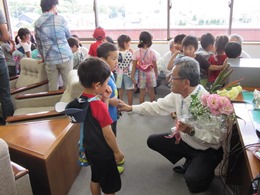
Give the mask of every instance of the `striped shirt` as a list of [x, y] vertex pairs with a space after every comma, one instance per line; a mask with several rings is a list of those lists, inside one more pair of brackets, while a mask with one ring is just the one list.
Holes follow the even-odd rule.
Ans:
[[71, 37], [67, 22], [64, 17], [60, 15], [56, 15], [53, 13], [49, 12], [45, 12], [39, 17], [35, 23], [35, 35], [38, 46], [39, 51], [42, 56], [43, 56], [45, 63], [51, 65], [55, 65], [63, 63], [68, 61], [73, 58], [73, 55], [67, 41], [68, 38]]

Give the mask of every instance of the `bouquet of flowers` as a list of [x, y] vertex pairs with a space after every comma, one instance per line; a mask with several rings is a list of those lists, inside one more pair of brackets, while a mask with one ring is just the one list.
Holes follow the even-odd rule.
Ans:
[[210, 118], [212, 116], [221, 116], [219, 115], [231, 116], [233, 113], [233, 106], [231, 102], [228, 97], [224, 96], [221, 96], [217, 94], [203, 94], [199, 99], [197, 95], [192, 95], [192, 101], [190, 105], [190, 112], [195, 119], [201, 118], [202, 117], [204, 118], [205, 116]]
[[225, 96], [221, 96], [217, 94], [205, 94], [201, 96], [201, 97], [197, 95], [192, 95], [192, 100], [189, 108], [190, 112], [190, 116], [186, 118], [183, 122], [190, 125], [196, 129], [203, 129], [207, 131], [213, 131], [218, 134], [227, 134], [231, 128], [233, 121], [236, 117], [234, 113], [233, 105], [232, 104], [229, 98]]
[[240, 118], [235, 115], [231, 101], [232, 100], [236, 99], [240, 92], [242, 92], [242, 88], [239, 84], [239, 83], [242, 79], [234, 81], [225, 85], [229, 77], [233, 70], [234, 69], [230, 68], [230, 64], [227, 64], [224, 69], [220, 72], [218, 76], [214, 82], [210, 87], [209, 93], [211, 94], [202, 95], [200, 99], [195, 95], [192, 96], [192, 101], [190, 107], [190, 111], [194, 118], [199, 117], [204, 116], [202, 117], [209, 116], [205, 118], [212, 118], [212, 116], [226, 118], [234, 120], [236, 118]]

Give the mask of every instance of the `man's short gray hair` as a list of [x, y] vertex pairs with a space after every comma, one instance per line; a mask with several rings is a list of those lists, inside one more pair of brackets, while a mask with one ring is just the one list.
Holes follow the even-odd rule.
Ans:
[[190, 57], [185, 56], [183, 57], [177, 58], [174, 63], [175, 65], [179, 65], [180, 66], [178, 76], [179, 74], [179, 77], [188, 79], [190, 82], [190, 86], [195, 87], [193, 86], [197, 86], [200, 82], [200, 68], [199, 64], [195, 59]]
[[171, 50], [173, 48], [174, 44], [174, 39], [171, 39], [169, 42], [169, 49]]
[[242, 47], [243, 41], [243, 40], [242, 36], [241, 36], [237, 34], [231, 34], [229, 38], [231, 41], [231, 39], [235, 39], [239, 41], [238, 42]]

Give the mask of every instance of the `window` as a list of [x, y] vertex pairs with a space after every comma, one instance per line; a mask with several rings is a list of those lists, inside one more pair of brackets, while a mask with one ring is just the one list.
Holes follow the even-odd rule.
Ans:
[[[115, 39], [121, 34], [126, 33], [134, 40], [138, 40], [139, 35], [141, 30], [149, 30], [153, 35], [155, 40], [163, 40], [181, 33], [194, 35], [199, 37], [206, 32], [211, 32], [214, 36], [222, 34], [235, 33], [242, 35], [245, 41], [260, 41], [260, 1], [258, 0], [201, 0], [197, 1], [191, 0], [130, 0], [75, 0], [59, 0], [58, 13], [65, 16], [69, 23], [72, 34], [76, 34], [81, 38], [92, 38], [93, 31], [96, 25], [105, 28], [107, 35]], [[17, 30], [22, 27], [26, 27], [33, 31], [33, 22], [42, 14], [40, 6], [40, 1], [28, 0], [26, 2], [18, 0], [4, 0], [8, 5], [12, 31], [16, 34]], [[230, 24], [230, 13], [233, 13], [231, 29], [229, 29]]]
[[231, 33], [234, 34], [239, 34], [247, 41], [260, 41], [260, 1], [258, 0], [246, 0], [248, 1], [240, 0], [235, 0], [234, 3], [233, 11], [232, 24], [232, 29]]
[[33, 23], [35, 20], [35, 19], [39, 17], [41, 13], [42, 13], [39, 5], [39, 1], [31, 0], [27, 0], [26, 2], [22, 1], [14, 0], [8, 0], [7, 2], [6, 0], [8, 7], [10, 20], [13, 32], [17, 32], [19, 28], [24, 27], [30, 29], [34, 28], [33, 27]]
[[95, 16], [93, 8], [94, 5], [92, 0], [60, 0], [59, 2], [58, 9], [58, 13], [64, 16], [67, 20], [69, 24], [69, 29], [71, 30], [71, 34], [75, 34], [80, 38], [85, 38], [83, 37], [92, 38], [93, 30], [94, 28], [95, 30]]
[[151, 31], [155, 40], [166, 40], [167, 20], [167, 1], [163, 0], [119, 0], [121, 1], [115, 0], [97, 0], [98, 16], [100, 26], [106, 29], [107, 35], [115, 39], [121, 34], [128, 34], [132, 40], [138, 40], [140, 31], [145, 30]]
[[[58, 13], [64, 16], [67, 20], [69, 24], [69, 28], [71, 29], [72, 34], [76, 34], [80, 37], [86, 37], [86, 30], [92, 31], [95, 27], [95, 20], [93, 8], [93, 1], [87, 0], [88, 1], [82, 0], [60, 0], [58, 7]], [[29, 31], [34, 31], [34, 22], [42, 13], [40, 5], [40, 1], [30, 0], [25, 1], [27, 2], [16, 0], [8, 0], [7, 2], [9, 10], [10, 20], [14, 34], [19, 30], [19, 28], [25, 27], [31, 30]]]
[[175, 36], [177, 34], [191, 34], [199, 37], [206, 32], [210, 32], [215, 36], [221, 34], [228, 34], [229, 18], [230, 9], [229, 9], [227, 0], [201, 0], [197, 1], [191, 0], [180, 1], [176, 0], [172, 0], [170, 12], [170, 20], [171, 36]]

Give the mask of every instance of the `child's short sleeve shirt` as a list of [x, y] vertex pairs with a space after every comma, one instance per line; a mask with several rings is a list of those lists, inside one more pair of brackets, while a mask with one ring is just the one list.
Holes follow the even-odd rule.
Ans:
[[[112, 92], [110, 96], [110, 98], [116, 98], [118, 97], [118, 93], [115, 81], [115, 79], [112, 71], [110, 77], [110, 78], [108, 82], [108, 84], [111, 88]], [[116, 122], [118, 118], [117, 111], [117, 107], [115, 106], [109, 105], [109, 112], [111, 119], [112, 117], [113, 123], [115, 120]]]
[[[93, 117], [97, 120], [101, 127], [102, 128], [112, 124], [113, 122], [109, 114], [107, 105], [103, 102], [99, 100], [95, 101], [91, 101], [90, 103], [90, 106], [92, 114]], [[82, 95], [86, 97], [90, 98], [94, 97], [94, 95], [83, 93]]]
[[102, 41], [101, 40], [97, 40], [96, 42], [91, 44], [89, 49], [89, 53], [88, 53], [90, 56], [97, 57], [97, 49], [100, 44], [102, 44]]

